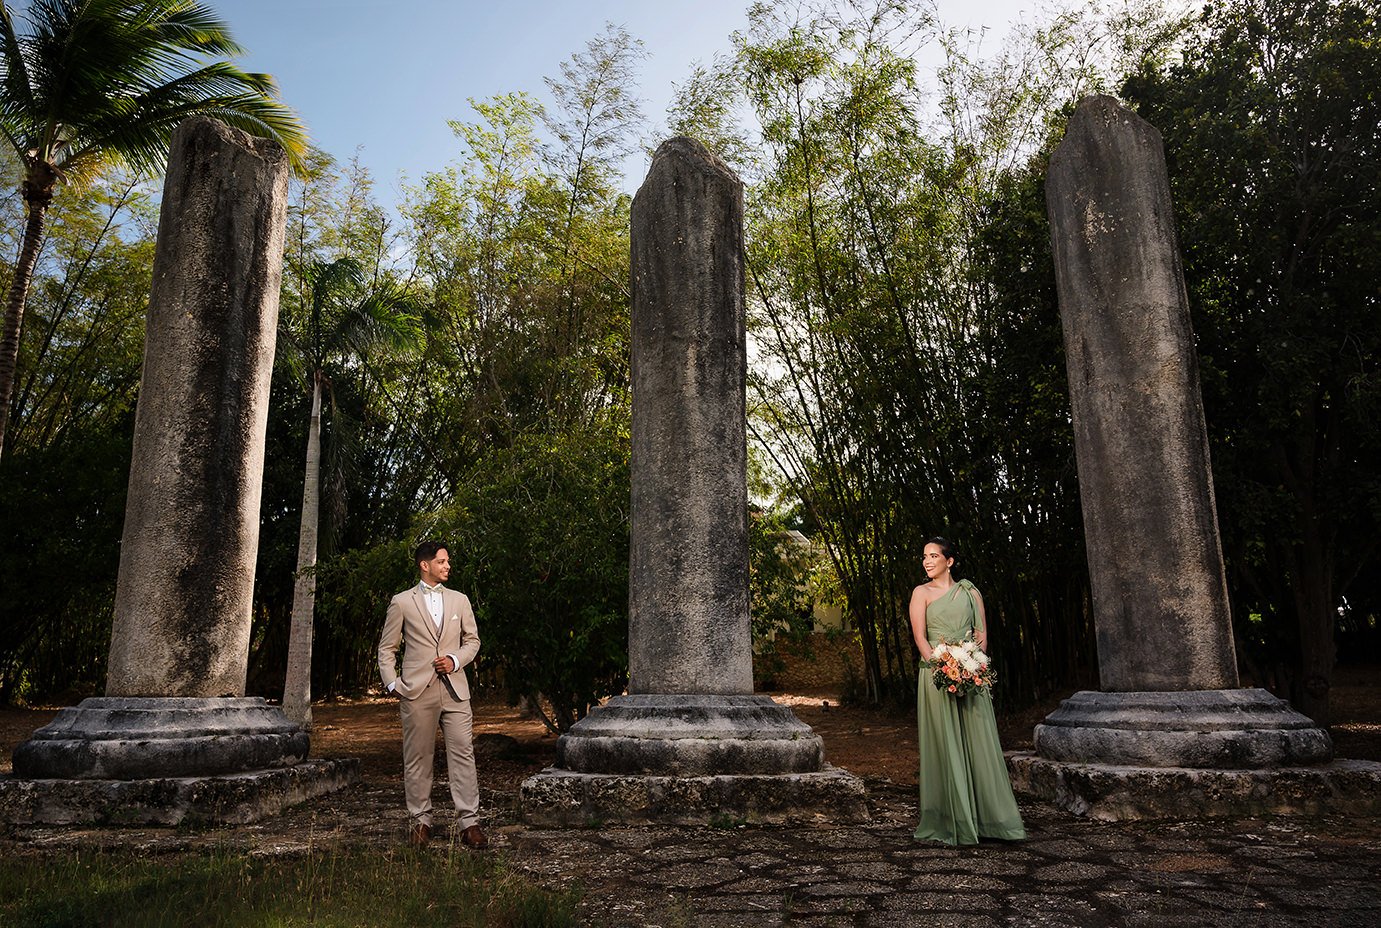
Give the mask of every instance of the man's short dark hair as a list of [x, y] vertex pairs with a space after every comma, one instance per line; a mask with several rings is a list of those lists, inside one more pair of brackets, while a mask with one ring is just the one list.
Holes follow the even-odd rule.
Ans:
[[419, 565], [423, 562], [433, 560], [440, 551], [448, 551], [448, 546], [443, 542], [431, 540], [421, 542], [415, 549], [414, 562]]

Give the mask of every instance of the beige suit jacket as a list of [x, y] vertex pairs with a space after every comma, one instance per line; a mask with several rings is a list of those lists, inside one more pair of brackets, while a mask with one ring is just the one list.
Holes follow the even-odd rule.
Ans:
[[[436, 675], [432, 662], [438, 657], [449, 654], [458, 657], [458, 665], [448, 677], [457, 695], [462, 699], [470, 699], [470, 693], [464, 668], [473, 661], [481, 646], [474, 615], [468, 596], [442, 587], [443, 621], [439, 633], [419, 587], [415, 587], [395, 595], [390, 602], [378, 648], [379, 669], [385, 689], [396, 681], [395, 692], [406, 700], [418, 697]], [[403, 646], [402, 673], [397, 672], [397, 654], [401, 642]]]

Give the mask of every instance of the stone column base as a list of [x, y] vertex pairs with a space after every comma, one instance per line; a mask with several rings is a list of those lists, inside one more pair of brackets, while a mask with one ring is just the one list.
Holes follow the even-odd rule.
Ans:
[[522, 815], [531, 824], [555, 827], [582, 827], [605, 823], [661, 822], [699, 825], [868, 820], [863, 782], [846, 771], [823, 764], [823, 741], [789, 709], [762, 695], [636, 694], [616, 697], [596, 708], [558, 740], [555, 765], [524, 781], [519, 792]]
[[863, 782], [846, 771], [826, 765], [817, 772], [757, 775], [672, 776], [580, 773], [550, 767], [522, 782], [519, 803], [525, 822], [542, 827], [597, 827], [605, 824], [651, 822], [723, 827], [741, 823], [863, 822], [869, 819]]
[[1006, 754], [1014, 790], [1019, 796], [1048, 802], [1063, 810], [1102, 821], [1182, 820], [1262, 815], [1381, 814], [1381, 762], [1341, 760], [1318, 766], [1265, 769], [1200, 769], [1075, 763], [1049, 760], [1025, 751]]
[[323, 760], [315, 759], [281, 768], [215, 776], [119, 780], [97, 779], [28, 779], [0, 776], [0, 822], [10, 825], [97, 825], [124, 826], [198, 824], [246, 824], [277, 814], [289, 806], [348, 786], [360, 780], [360, 761], [355, 758]]
[[61, 779], [130, 780], [206, 776], [290, 766], [306, 759], [309, 748], [309, 735], [261, 697], [194, 698], [188, 697], [101, 697], [84, 699], [78, 706], [66, 708], [13, 751], [14, 776], [29, 779]]
[[1171, 767], [1258, 770], [1277, 767], [1294, 767], [1327, 762], [1332, 756], [1331, 738], [1311, 720], [1262, 688], [1152, 692], [1112, 692], [1080, 691], [1064, 701], [1034, 729], [1034, 748], [1041, 758], [1073, 764], [1098, 764], [1137, 767]]
[[555, 768], [584, 773], [611, 774], [702, 776], [807, 773], [820, 770], [823, 762], [823, 741], [787, 707], [778, 705], [766, 695], [639, 694], [618, 696], [595, 708], [558, 739]]

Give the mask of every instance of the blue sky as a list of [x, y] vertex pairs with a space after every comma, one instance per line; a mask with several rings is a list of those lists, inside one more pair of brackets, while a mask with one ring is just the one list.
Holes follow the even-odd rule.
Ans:
[[[315, 0], [207, 0], [231, 26], [236, 38], [250, 53], [241, 66], [275, 75], [285, 99], [305, 119], [315, 144], [343, 160], [361, 146], [361, 158], [374, 174], [380, 199], [388, 204], [397, 199], [400, 173], [414, 180], [456, 158], [460, 150], [445, 121], [472, 118], [466, 99], [522, 90], [547, 100], [543, 76], [558, 74], [559, 65], [611, 21], [643, 40], [648, 55], [641, 72], [640, 89], [650, 123], [660, 123], [677, 84], [685, 79], [694, 61], [709, 62], [717, 52], [728, 52], [731, 32], [746, 26], [747, 0]], [[1034, 7], [1037, 0], [939, 0], [940, 19], [953, 26], [991, 27], [992, 48], [1011, 22]], [[625, 165], [629, 175], [642, 173], [640, 155]], [[625, 186], [634, 190], [642, 178], [630, 177]]]

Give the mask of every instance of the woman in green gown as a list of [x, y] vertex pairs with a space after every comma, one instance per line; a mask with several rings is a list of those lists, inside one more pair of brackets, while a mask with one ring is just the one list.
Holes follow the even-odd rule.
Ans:
[[[918, 720], [920, 821], [914, 835], [917, 840], [932, 840], [954, 845], [973, 845], [981, 838], [1016, 840], [1025, 838], [1025, 831], [1013, 794], [998, 735], [991, 696], [986, 690], [957, 698], [936, 688], [924, 666], [918, 682], [917, 704]], [[929, 582], [915, 588], [910, 601], [910, 617], [914, 638], [924, 660], [930, 660], [933, 646], [942, 642], [957, 643], [971, 632], [982, 650], [987, 650], [986, 618], [981, 594], [966, 580], [955, 580], [950, 573], [955, 560], [953, 545], [944, 538], [928, 539], [922, 561]]]

